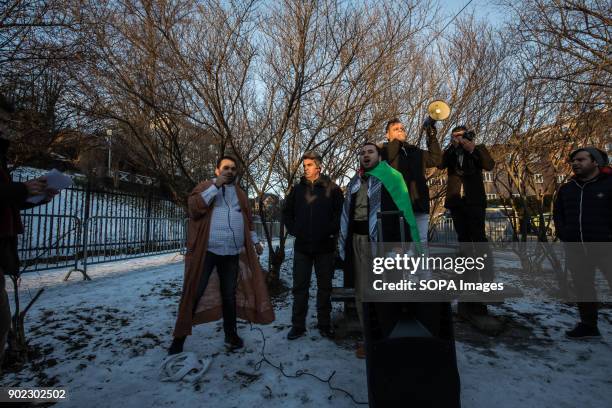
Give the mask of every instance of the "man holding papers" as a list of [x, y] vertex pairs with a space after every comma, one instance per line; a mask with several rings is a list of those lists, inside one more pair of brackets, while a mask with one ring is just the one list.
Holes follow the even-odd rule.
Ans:
[[[47, 203], [51, 201], [58, 191], [48, 185], [46, 177], [39, 178], [20, 183], [13, 182], [8, 171], [8, 165], [7, 154], [10, 142], [0, 136], [0, 366], [4, 357], [4, 351], [11, 323], [11, 316], [9, 300], [6, 290], [5, 274], [14, 275], [19, 275], [19, 261], [17, 249], [18, 235], [24, 232], [20, 214], [20, 210]], [[61, 177], [67, 177], [58, 172]]]

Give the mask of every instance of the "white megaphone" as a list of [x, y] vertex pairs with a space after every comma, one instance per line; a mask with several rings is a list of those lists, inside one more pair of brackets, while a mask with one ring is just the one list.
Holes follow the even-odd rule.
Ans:
[[449, 117], [450, 113], [450, 107], [444, 101], [440, 100], [435, 100], [429, 104], [428, 109], [428, 114], [431, 119], [437, 121], [441, 121], [445, 120]]
[[435, 121], [442, 121], [447, 119], [450, 115], [450, 108], [448, 104], [441, 100], [435, 100], [429, 104], [427, 109], [428, 117], [426, 118], [420, 133], [418, 141], [418, 145], [420, 145], [422, 140], [423, 135], [427, 128], [431, 128], [435, 127]]

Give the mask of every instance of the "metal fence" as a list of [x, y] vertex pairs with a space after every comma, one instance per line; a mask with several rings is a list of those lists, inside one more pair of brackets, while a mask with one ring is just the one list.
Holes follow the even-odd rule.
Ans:
[[[270, 222], [265, 222], [266, 226], [272, 237], [272, 239], [276, 239], [280, 237], [280, 231], [281, 223], [277, 221]], [[256, 221], [252, 224], [254, 224], [255, 230], [260, 240], [265, 240], [264, 225], [261, 221]]]
[[[489, 242], [510, 242], [516, 240], [521, 235], [517, 231], [515, 234], [515, 228], [510, 218], [506, 216], [490, 216], [485, 218], [485, 233]], [[430, 225], [429, 236], [429, 241], [444, 244], [455, 244], [458, 242], [456, 232], [451, 218], [443, 217]], [[529, 232], [526, 236], [527, 241], [538, 241], [538, 236], [534, 226], [530, 226]], [[546, 232], [548, 240], [555, 238], [549, 228]]]
[[78, 217], [70, 215], [50, 214], [38, 214], [26, 213], [21, 215], [24, 226], [24, 234], [19, 237], [19, 246], [18, 251], [21, 262], [22, 272], [32, 271], [71, 266], [77, 268], [78, 256], [81, 246], [82, 222]]
[[187, 219], [183, 218], [129, 217], [95, 216], [87, 219], [83, 228], [84, 232], [82, 249], [83, 255], [83, 272], [87, 273], [87, 265], [146, 256], [153, 254], [158, 254], [182, 251], [185, 246], [186, 238]]
[[[85, 271], [88, 264], [181, 250], [184, 246], [186, 234], [185, 210], [171, 201], [155, 194], [150, 190], [139, 193], [120, 191], [99, 187], [95, 188], [76, 179], [73, 186], [64, 190], [50, 203], [22, 211], [24, 234], [20, 235], [18, 250], [22, 265], [22, 273], [65, 267]], [[29, 171], [13, 174], [14, 181], [22, 181], [42, 175], [41, 172]]]

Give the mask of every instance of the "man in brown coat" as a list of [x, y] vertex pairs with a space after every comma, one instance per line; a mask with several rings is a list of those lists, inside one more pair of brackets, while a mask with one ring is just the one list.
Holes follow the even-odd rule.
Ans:
[[186, 336], [191, 334], [192, 326], [202, 323], [217, 320], [223, 317], [226, 347], [231, 350], [243, 347], [243, 340], [237, 335], [236, 317], [257, 323], [271, 323], [274, 319], [274, 312], [269, 299], [264, 276], [260, 268], [257, 256], [264, 252], [254, 230], [247, 197], [244, 191], [234, 183], [237, 173], [237, 164], [235, 158], [224, 156], [218, 160], [214, 179], [201, 182], [188, 197], [188, 211], [189, 219], [183, 290], [169, 354], [181, 353]]

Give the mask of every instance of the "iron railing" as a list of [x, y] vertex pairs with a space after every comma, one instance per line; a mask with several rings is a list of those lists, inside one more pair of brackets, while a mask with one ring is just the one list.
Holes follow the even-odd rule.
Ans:
[[[118, 257], [86, 258], [100, 253], [101, 248], [110, 254], [110, 248], [122, 248], [123, 254], [129, 253], [131, 258], [139, 253], [146, 254], [167, 252], [170, 247], [179, 249], [177, 242], [184, 243], [184, 236], [177, 238], [178, 230], [174, 224], [180, 219], [180, 234], [184, 234], [185, 226], [185, 212], [182, 207], [163, 197], [158, 196], [150, 189], [145, 189], [139, 193], [120, 191], [98, 186], [93, 186], [81, 177], [74, 177], [74, 186], [63, 190], [50, 203], [23, 210], [21, 214], [25, 233], [19, 236], [18, 251], [22, 264], [22, 273], [65, 267], [79, 268], [79, 262], [88, 263], [97, 263], [102, 259], [112, 260]], [[28, 169], [13, 173], [14, 181], [22, 181], [43, 175], [44, 171]], [[95, 234], [96, 242], [90, 237]]]
[[86, 220], [83, 229], [84, 231], [82, 248], [83, 258], [82, 267], [86, 275], [88, 265], [113, 261], [137, 258], [151, 255], [182, 251], [186, 242], [187, 222], [185, 218], [128, 217], [101, 216], [95, 216]]
[[[517, 240], [522, 235], [515, 231], [511, 218], [504, 216], [495, 216], [489, 216], [485, 218], [485, 233], [489, 242], [509, 242]], [[455, 244], [458, 242], [452, 219], [447, 217], [443, 217], [430, 225], [429, 234], [429, 241], [442, 244]], [[538, 235], [534, 226], [530, 226], [529, 231], [526, 235], [527, 241], [538, 241]], [[547, 239], [551, 242], [554, 238], [554, 234], [549, 227], [546, 232]]]

